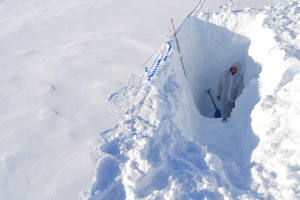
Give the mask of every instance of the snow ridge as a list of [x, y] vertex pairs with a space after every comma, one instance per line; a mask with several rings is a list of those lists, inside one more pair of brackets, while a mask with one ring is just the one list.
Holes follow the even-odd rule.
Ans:
[[[233, 10], [231, 5], [223, 6], [220, 12], [213, 13], [197, 11], [186, 19], [180, 28], [179, 36], [184, 54], [184, 61], [187, 65], [187, 81], [184, 77], [177, 52], [164, 44], [159, 52], [146, 62], [146, 74], [142, 76], [133, 76], [125, 87], [110, 96], [108, 100], [116, 107], [116, 112], [120, 114], [121, 120], [115, 127], [101, 133], [101, 139], [95, 143], [93, 152], [99, 159], [95, 179], [89, 192], [84, 195], [84, 199], [290, 199], [298, 199], [300, 194], [299, 181], [299, 161], [300, 151], [297, 145], [299, 139], [297, 117], [300, 113], [299, 55], [299, 3], [295, 1], [282, 1], [271, 6], [260, 9]], [[217, 119], [209, 118], [213, 109], [207, 105], [201, 108], [201, 104], [207, 100], [201, 90], [209, 85], [214, 88], [216, 75], [237, 60], [241, 62], [245, 79], [245, 88], [243, 93], [238, 99], [229, 123], [224, 125]], [[175, 43], [171, 37], [169, 45], [174, 48]], [[167, 55], [169, 57], [161, 63], [157, 61]], [[208, 76], [206, 82], [200, 77], [204, 74]], [[204, 70], [209, 65], [209, 71]]]
[[[98, 164], [98, 168], [97, 177], [94, 183], [87, 199], [116, 199], [111, 194], [121, 194], [118, 199], [124, 199], [124, 190], [126, 193], [126, 199], [202, 199], [206, 198], [213, 199], [222, 199], [224, 195], [231, 197], [230, 191], [234, 193], [234, 197], [242, 193], [239, 190], [233, 187], [228, 180], [222, 168], [222, 164], [219, 158], [212, 154], [208, 153], [206, 148], [198, 143], [190, 140], [184, 136], [183, 132], [179, 129], [175, 123], [174, 117], [180, 108], [178, 94], [184, 95], [183, 88], [177, 83], [175, 70], [171, 69], [169, 64], [173, 60], [164, 65], [159, 79], [151, 83], [147, 83], [142, 77], [132, 77], [128, 86], [123, 88], [118, 92], [113, 95], [108, 99], [120, 109], [124, 110], [125, 115], [116, 128], [100, 133], [103, 140], [102, 145], [94, 150], [104, 154]], [[117, 162], [122, 171], [108, 180], [106, 171], [114, 167]], [[99, 180], [105, 180], [106, 184], [100, 183], [99, 185]], [[112, 165], [106, 165], [108, 159]], [[120, 104], [122, 102], [131, 102], [131, 104], [126, 103]], [[171, 59], [178, 59], [174, 55]], [[103, 170], [103, 166], [108, 167]], [[117, 168], [115, 171], [119, 172]]]

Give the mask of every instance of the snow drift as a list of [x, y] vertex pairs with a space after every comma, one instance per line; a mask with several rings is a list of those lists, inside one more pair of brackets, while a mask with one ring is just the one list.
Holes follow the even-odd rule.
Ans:
[[[146, 76], [133, 76], [127, 85], [109, 97], [109, 101], [116, 106], [116, 111], [121, 114], [122, 120], [113, 128], [101, 133], [101, 137], [94, 145], [94, 151], [99, 159], [96, 177], [89, 192], [85, 194], [85, 199], [159, 199], [298, 199], [300, 194], [298, 176], [300, 163], [297, 159], [300, 151], [296, 146], [287, 146], [282, 144], [291, 144], [291, 139], [297, 139], [296, 122], [292, 116], [300, 113], [298, 96], [299, 92], [299, 63], [297, 51], [294, 47], [300, 43], [296, 27], [300, 24], [297, 20], [299, 7], [297, 1], [279, 3], [263, 9], [232, 10], [230, 6], [225, 7], [218, 13], [204, 13], [196, 9], [179, 28], [179, 38], [187, 73], [187, 80], [184, 77], [174, 40], [163, 45], [161, 50], [146, 62]], [[241, 63], [242, 69], [245, 79], [245, 87], [243, 93], [238, 99], [229, 122], [223, 125], [219, 119], [212, 119], [214, 109], [204, 91], [209, 88], [215, 89], [220, 73], [237, 61]], [[287, 150], [292, 160], [285, 158]], [[290, 95], [291, 99], [287, 100], [282, 95]], [[282, 29], [281, 23], [286, 24], [287, 29]]]

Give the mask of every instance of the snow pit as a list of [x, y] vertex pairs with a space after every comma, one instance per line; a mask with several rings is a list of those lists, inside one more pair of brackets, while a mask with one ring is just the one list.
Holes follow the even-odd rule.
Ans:
[[[285, 122], [294, 120], [295, 107], [290, 107], [289, 103], [298, 90], [290, 90], [292, 85], [297, 77], [293, 75], [297, 63], [286, 63], [282, 45], [276, 42], [276, 34], [280, 32], [282, 27], [273, 19], [286, 20], [280, 6], [279, 9], [270, 15], [260, 10], [232, 11], [226, 8], [220, 13], [204, 13], [195, 11], [183, 22], [178, 31], [179, 40], [188, 79], [184, 77], [174, 38], [171, 38], [172, 49], [168, 61], [160, 63], [160, 59], [170, 51], [166, 44], [145, 63], [146, 76], [132, 76], [127, 85], [111, 95], [108, 99], [122, 115], [120, 121], [115, 127], [100, 133], [101, 138], [95, 148], [96, 156], [100, 158], [92, 187], [86, 195], [88, 200], [97, 199], [291, 199], [298, 199], [298, 181], [289, 177], [295, 177], [297, 152], [282, 146], [290, 146], [290, 126]], [[211, 87], [214, 97], [220, 74], [235, 62], [240, 62], [245, 84], [244, 90], [236, 102], [236, 107], [227, 123], [221, 123], [221, 119], [213, 119], [214, 109], [205, 91]], [[293, 162], [283, 159], [287, 152], [292, 152]], [[287, 110], [294, 110], [290, 118], [285, 118]], [[150, 81], [148, 75], [156, 70]], [[114, 173], [106, 173], [111, 167]], [[270, 6], [269, 11], [273, 12], [274, 8]], [[294, 67], [286, 70], [287, 65]], [[293, 140], [297, 137], [294, 130]], [[118, 198], [110, 195], [116, 193]], [[283, 10], [293, 10], [287, 7]], [[291, 4], [295, 7], [299, 4]], [[158, 68], [157, 63], [161, 64]]]
[[[196, 17], [192, 17], [181, 27], [179, 34], [179, 38], [186, 70], [187, 78], [192, 90], [194, 101], [201, 115], [208, 117], [213, 118], [215, 109], [208, 95], [205, 91], [211, 88], [212, 95], [218, 107], [220, 107], [219, 103], [216, 99], [216, 90], [219, 78], [222, 72], [230, 68], [233, 63], [239, 62], [241, 67], [240, 71], [244, 76], [244, 83], [245, 85], [252, 79], [257, 77], [260, 66], [256, 64], [248, 54], [248, 50], [250, 45], [250, 40], [246, 37], [231, 31], [223, 27], [203, 21]], [[182, 31], [185, 34], [180, 34]]]

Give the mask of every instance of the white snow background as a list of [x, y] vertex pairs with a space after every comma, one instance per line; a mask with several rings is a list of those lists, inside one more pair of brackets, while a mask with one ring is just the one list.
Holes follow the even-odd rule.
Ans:
[[[78, 1], [5, 0], [0, 3], [0, 199], [189, 199], [300, 199], [300, 155], [299, 142], [300, 86], [299, 82], [300, 12], [299, 2], [295, 0], [275, 1], [203, 1], [195, 8], [198, 2], [120, 0], [116, 1], [97, 0]], [[236, 61], [240, 61], [245, 79], [244, 92], [238, 99], [229, 123], [222, 124], [219, 119], [212, 119], [214, 110], [204, 90], [211, 88], [214, 93], [220, 73]], [[174, 39], [169, 33], [171, 16], [178, 27], [178, 35], [188, 78], [184, 77]]]

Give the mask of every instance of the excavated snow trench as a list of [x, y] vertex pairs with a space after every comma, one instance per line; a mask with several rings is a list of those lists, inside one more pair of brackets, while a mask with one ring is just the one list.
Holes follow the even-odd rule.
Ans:
[[248, 54], [248, 50], [250, 45], [250, 40], [246, 37], [231, 31], [223, 27], [212, 24], [201, 20], [195, 17], [190, 18], [181, 28], [184, 29], [184, 34], [179, 34], [184, 62], [185, 62], [187, 78], [190, 84], [196, 106], [202, 116], [212, 118], [214, 117], [215, 109], [208, 95], [205, 90], [210, 89], [218, 107], [220, 107], [219, 103], [216, 99], [216, 91], [219, 78], [221, 74], [224, 70], [228, 70], [231, 65], [236, 62], [239, 62], [241, 67], [241, 72], [244, 77], [244, 83], [246, 86], [251, 79], [257, 79], [261, 67], [257, 64], [254, 61]]
[[[223, 27], [201, 20], [196, 17], [192, 17], [184, 23], [180, 29], [179, 36], [181, 43], [182, 52], [186, 69], [187, 78], [193, 95], [195, 105], [203, 118], [194, 120], [193, 124], [198, 124], [194, 134], [196, 139], [203, 145], [207, 147], [209, 151], [217, 155], [222, 161], [224, 166], [224, 170], [231, 183], [238, 188], [246, 190], [250, 188], [251, 172], [251, 156], [259, 141], [253, 132], [251, 125], [251, 113], [254, 107], [259, 100], [258, 81], [259, 74], [261, 71], [261, 66], [252, 59], [248, 52], [251, 42], [248, 38]], [[216, 99], [216, 90], [219, 78], [222, 72], [229, 69], [231, 65], [236, 62], [240, 62], [240, 72], [244, 77], [244, 83], [245, 87], [242, 95], [236, 100], [236, 107], [233, 111], [232, 116], [227, 124], [223, 124], [218, 120], [210, 120], [214, 115], [215, 109], [208, 95], [205, 91], [210, 88], [218, 107], [220, 108], [219, 102]]]
[[[194, 15], [185, 20], [178, 33], [189, 84], [185, 80], [180, 65], [180, 61], [178, 56], [171, 57], [164, 67], [160, 67], [154, 81], [149, 83], [134, 77], [127, 86], [110, 96], [109, 101], [125, 114], [118, 125], [101, 133], [102, 140], [98, 149], [100, 159], [98, 164], [96, 177], [89, 193], [91, 199], [138, 199], [265, 199], [257, 188], [257, 184], [266, 185], [266, 199], [270, 188], [277, 188], [276, 179], [274, 184], [265, 179], [269, 174], [264, 172], [262, 163], [255, 164], [255, 156], [265, 162], [264, 150], [259, 149], [251, 160], [253, 150], [257, 147], [259, 140], [255, 133], [262, 128], [258, 120], [264, 120], [260, 106], [265, 102], [264, 98], [278, 86], [284, 69], [283, 62], [284, 55], [278, 47], [272, 30], [265, 26], [266, 20], [265, 16], [255, 13], [242, 13], [234, 12], [217, 14], [205, 13]], [[228, 123], [221, 123], [219, 119], [213, 119], [214, 109], [205, 91], [211, 87], [214, 97], [219, 76], [225, 70], [234, 62], [240, 62], [245, 86], [243, 93], [236, 101], [236, 106]], [[255, 175], [252, 170], [257, 170], [259, 181], [255, 183]], [[162, 51], [169, 53], [164, 46]], [[255, 61], [262, 63], [263, 68], [259, 65]], [[172, 41], [172, 50], [176, 43]], [[275, 23], [273, 17], [268, 19]], [[219, 23], [219, 26], [211, 23]]]
[[[182, 189], [182, 195], [189, 198], [176, 198], [177, 194], [174, 193], [174, 199], [216, 199], [220, 191], [209, 192], [204, 189], [197, 192], [201, 183], [231, 189], [231, 185], [245, 191], [249, 191], [251, 182], [251, 154], [259, 142], [252, 131], [250, 115], [259, 98], [257, 79], [261, 69], [248, 54], [250, 40], [246, 37], [219, 26], [203, 21], [195, 17], [191, 17], [183, 23], [178, 33], [187, 74], [187, 78], [193, 97], [189, 93], [186, 82], [183, 78], [182, 71], [174, 67], [179, 65], [179, 58], [174, 56], [162, 69], [159, 81], [145, 84], [133, 79], [130, 84], [112, 95], [108, 100], [120, 109], [127, 113], [117, 126], [101, 133], [104, 144], [99, 147], [100, 156], [107, 155], [98, 162], [96, 177], [90, 191], [90, 199], [97, 199], [104, 197], [103, 199], [116, 199], [115, 194], [120, 199], [131, 198], [129, 199], [152, 197], [158, 195], [158, 199], [173, 187]], [[214, 109], [205, 91], [211, 87], [214, 96], [220, 74], [235, 62], [240, 62], [244, 78], [245, 88], [243, 94], [238, 98], [235, 110], [229, 122], [224, 124], [218, 119], [213, 119]], [[205, 177], [209, 177], [213, 181], [207, 184]]]

